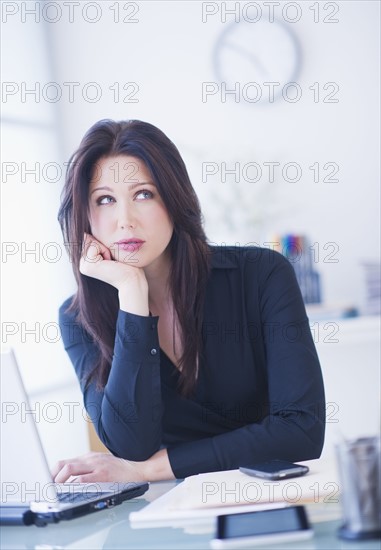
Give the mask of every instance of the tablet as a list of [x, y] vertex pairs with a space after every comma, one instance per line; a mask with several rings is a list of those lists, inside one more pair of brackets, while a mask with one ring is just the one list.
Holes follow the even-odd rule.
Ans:
[[217, 537], [211, 540], [211, 547], [216, 549], [223, 548], [234, 548], [259, 545], [270, 544], [310, 538], [313, 534], [309, 524], [304, 506], [292, 506], [287, 507], [260, 511], [223, 515], [217, 517]]

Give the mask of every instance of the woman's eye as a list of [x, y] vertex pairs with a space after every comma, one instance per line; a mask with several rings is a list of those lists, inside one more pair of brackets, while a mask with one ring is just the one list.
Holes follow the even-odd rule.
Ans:
[[153, 197], [153, 193], [151, 191], [147, 190], [140, 190], [134, 197], [140, 200], [144, 200], [149, 199]]
[[109, 196], [101, 196], [103, 197], [99, 197], [96, 202], [97, 202], [98, 205], [102, 205], [109, 204], [113, 202], [115, 202], [113, 197]]

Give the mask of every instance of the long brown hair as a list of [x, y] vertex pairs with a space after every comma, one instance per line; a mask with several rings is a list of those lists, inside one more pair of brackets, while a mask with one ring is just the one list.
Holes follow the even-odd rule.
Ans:
[[117, 290], [103, 281], [82, 275], [79, 270], [84, 232], [91, 233], [88, 212], [88, 189], [96, 164], [101, 158], [122, 155], [133, 156], [143, 161], [150, 173], [174, 226], [174, 230], [169, 246], [171, 257], [171, 269], [169, 283], [174, 307], [181, 331], [183, 353], [179, 362], [180, 367], [179, 390], [184, 395], [189, 395], [194, 387], [197, 373], [197, 367], [202, 351], [202, 317], [205, 291], [209, 270], [209, 260], [210, 252], [202, 224], [202, 217], [199, 202], [191, 183], [184, 163], [177, 148], [163, 132], [151, 124], [137, 120], [122, 121], [102, 120], [92, 126], [85, 135], [78, 149], [70, 158], [58, 216], [64, 239], [72, 264], [78, 288], [69, 309], [76, 312], [76, 321], [89, 333], [101, 352], [87, 381], [95, 379], [101, 388], [106, 384], [111, 366], [119, 304]]

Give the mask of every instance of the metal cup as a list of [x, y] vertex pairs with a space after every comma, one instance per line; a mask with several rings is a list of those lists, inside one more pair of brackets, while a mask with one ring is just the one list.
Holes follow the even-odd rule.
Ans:
[[344, 524], [338, 529], [338, 536], [343, 539], [358, 540], [377, 538], [381, 538], [381, 476], [380, 437], [365, 437], [354, 440], [344, 441], [336, 446], [336, 453], [341, 484], [341, 501]]

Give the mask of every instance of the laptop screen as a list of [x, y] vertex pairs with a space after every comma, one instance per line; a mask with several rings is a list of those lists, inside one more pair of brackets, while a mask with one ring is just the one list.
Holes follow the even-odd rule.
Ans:
[[0, 468], [1, 490], [1, 503], [9, 505], [16, 504], [27, 504], [32, 501], [53, 501], [56, 497], [56, 490], [54, 486], [38, 432], [34, 417], [23, 383], [15, 355], [12, 349], [1, 349], [0, 385], [1, 391], [1, 418], [0, 422], [1, 438], [1, 455]]

